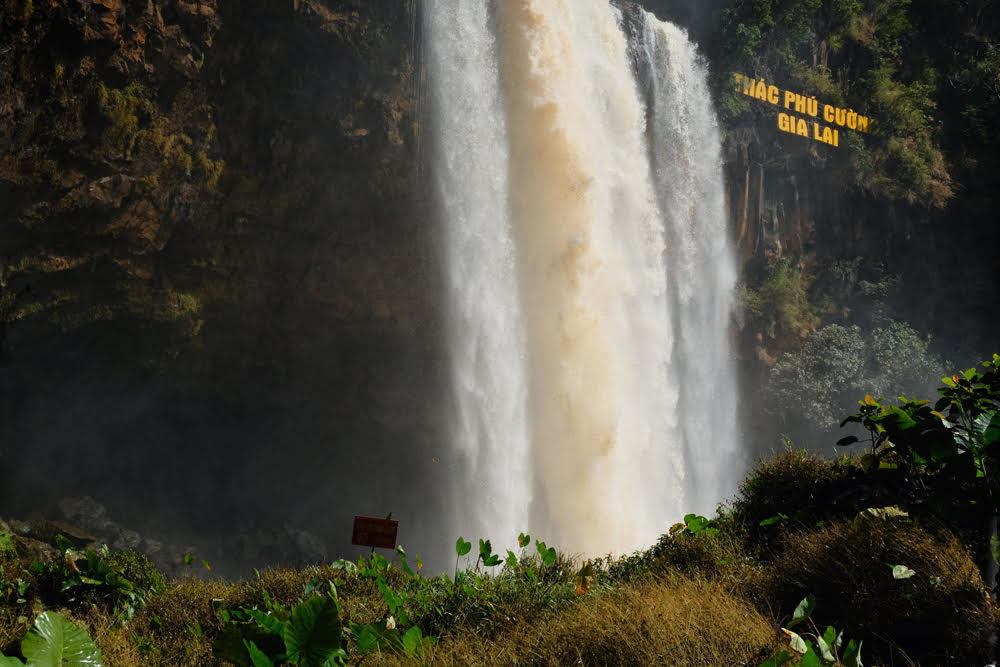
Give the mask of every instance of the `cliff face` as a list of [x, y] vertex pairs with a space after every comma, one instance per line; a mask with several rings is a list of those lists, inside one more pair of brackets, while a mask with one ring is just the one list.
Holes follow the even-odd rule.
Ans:
[[[418, 500], [401, 496], [393, 477], [419, 474], [434, 436], [438, 315], [425, 206], [415, 191], [418, 137], [413, 52], [413, 3], [390, 0], [205, 1], [7, 0], [0, 7], [0, 417], [4, 425], [3, 468], [14, 473], [0, 492], [4, 512], [21, 513], [48, 508], [64, 497], [94, 493], [117, 519], [140, 529], [150, 518], [203, 535], [223, 525], [230, 535], [288, 523], [344, 538], [352, 512], [398, 511]], [[367, 467], [391, 469], [362, 508], [342, 502], [367, 486]]]
[[[0, 0], [0, 465], [15, 474], [0, 485], [0, 513], [59, 512], [69, 498], [94, 495], [121, 529], [172, 530], [175, 542], [220, 533], [232, 544], [210, 558], [251, 559], [281, 538], [268, 531], [313, 531], [338, 548], [345, 545], [352, 513], [394, 513], [404, 528], [436, 545], [455, 537], [437, 534], [444, 501], [434, 493], [450, 470], [439, 463], [444, 397], [436, 267], [428, 196], [422, 191], [415, 2], [400, 0]], [[859, 281], [899, 273], [906, 288], [897, 307], [917, 328], [945, 339], [990, 340], [996, 289], [998, 232], [993, 223], [997, 151], [978, 148], [955, 130], [946, 144], [958, 194], [940, 209], [878, 196], [863, 187], [847, 152], [778, 131], [772, 115], [744, 114], [725, 127], [724, 155], [731, 225], [748, 284], [758, 283], [782, 257], [821, 279], [810, 296], [826, 299], [822, 321], [846, 321]], [[751, 320], [738, 336], [753, 397], [772, 363], [808, 333]], [[724, 49], [715, 31], [724, 0], [703, 4], [650, 1], [644, 4], [688, 25], [709, 54]]]

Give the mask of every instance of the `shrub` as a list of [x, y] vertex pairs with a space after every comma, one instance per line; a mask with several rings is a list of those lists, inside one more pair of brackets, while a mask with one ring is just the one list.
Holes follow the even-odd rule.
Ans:
[[743, 525], [752, 533], [761, 527], [760, 523], [782, 514], [790, 516], [797, 514], [797, 522], [807, 521], [811, 528], [816, 522], [835, 516], [850, 515], [856, 511], [853, 506], [841, 508], [838, 504], [839, 497], [852, 486], [856, 473], [855, 469], [842, 463], [825, 459], [804, 450], [787, 450], [758, 462], [741, 487], [732, 508], [733, 520]]
[[837, 425], [843, 415], [855, 405], [858, 394], [881, 395], [888, 392], [912, 394], [927, 388], [928, 379], [939, 377], [945, 367], [941, 360], [929, 350], [929, 341], [907, 324], [883, 318], [876, 327], [866, 330], [856, 325], [845, 327], [833, 324], [822, 328], [809, 336], [800, 350], [785, 354], [771, 370], [765, 390], [765, 398], [774, 411], [793, 421], [803, 419], [821, 428], [828, 429]]
[[[785, 550], [755, 585], [763, 605], [770, 609], [791, 609], [809, 592], [817, 599], [817, 623], [834, 625], [848, 636], [862, 639], [870, 662], [887, 664], [902, 656], [926, 664], [974, 664], [985, 661], [986, 639], [997, 619], [977, 568], [962, 544], [948, 530], [925, 531], [905, 517], [892, 519], [862, 514], [852, 521], [835, 522], [819, 530], [787, 535]], [[900, 564], [908, 570], [893, 571]]]

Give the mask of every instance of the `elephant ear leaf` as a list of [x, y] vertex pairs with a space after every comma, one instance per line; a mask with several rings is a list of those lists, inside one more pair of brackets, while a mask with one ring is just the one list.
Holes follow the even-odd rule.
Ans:
[[103, 665], [100, 652], [86, 631], [66, 619], [58, 612], [48, 611], [39, 615], [30, 631], [22, 642], [21, 649], [29, 664], [38, 667], [56, 667], [67, 664], [85, 667], [99, 667]]
[[991, 416], [984, 429], [982, 440], [982, 445], [984, 448], [1000, 441], [1000, 410], [992, 413], [984, 413]]
[[323, 664], [329, 657], [340, 649], [342, 644], [342, 630], [337, 605], [331, 598], [316, 596], [308, 599], [294, 608], [290, 622], [284, 627], [284, 638], [288, 660], [294, 664]]

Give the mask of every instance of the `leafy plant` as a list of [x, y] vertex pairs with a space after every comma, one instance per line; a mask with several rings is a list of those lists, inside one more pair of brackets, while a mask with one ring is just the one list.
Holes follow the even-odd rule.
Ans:
[[[876, 463], [890, 452], [901, 452], [906, 460], [915, 464], [955, 470], [964, 468], [973, 470], [976, 479], [981, 480], [990, 498], [994, 514], [997, 510], [995, 469], [1000, 457], [1000, 355], [994, 355], [992, 360], [984, 362], [985, 371], [971, 368], [942, 380], [945, 386], [937, 390], [942, 397], [933, 408], [924, 400], [911, 400], [901, 396], [899, 405], [892, 405], [868, 395], [860, 402], [860, 410], [844, 419], [840, 426], [855, 422], [868, 430], [871, 462]], [[837, 441], [839, 446], [846, 446], [859, 442], [858, 436], [848, 436]]]
[[[69, 621], [56, 611], [45, 611], [37, 617], [31, 629], [21, 643], [21, 651], [30, 667], [57, 667], [64, 664], [76, 665], [82, 667], [99, 667], [103, 664], [101, 660], [101, 653], [85, 630]], [[16, 658], [0, 656], [0, 667], [11, 667], [25, 664]]]
[[275, 603], [265, 592], [265, 609], [251, 608], [220, 612], [226, 625], [213, 647], [216, 656], [243, 667], [260, 667], [277, 664], [329, 666], [346, 663], [347, 657], [347, 639], [340, 619], [341, 609], [334, 583], [330, 582], [328, 595], [311, 595], [296, 605], [289, 607]]
[[[792, 651], [801, 655], [799, 664], [808, 667], [820, 667], [827, 665], [842, 667], [862, 667], [861, 654], [862, 643], [850, 639], [844, 647], [842, 632], [838, 632], [833, 626], [829, 626], [821, 633], [811, 617], [816, 607], [815, 595], [809, 594], [797, 606], [783, 631], [789, 639], [790, 647]], [[788, 651], [782, 651], [763, 663], [759, 667], [779, 667], [793, 662], [793, 655]], [[799, 634], [789, 629], [807, 620], [812, 631]]]

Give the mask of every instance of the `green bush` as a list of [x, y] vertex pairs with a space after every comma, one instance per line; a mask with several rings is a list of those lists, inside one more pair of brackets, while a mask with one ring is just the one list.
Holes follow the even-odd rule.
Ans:
[[929, 340], [905, 323], [882, 319], [879, 325], [867, 330], [857, 326], [827, 325], [809, 336], [800, 350], [786, 353], [771, 370], [764, 394], [770, 410], [792, 422], [802, 418], [814, 426], [825, 429], [833, 428], [856, 403], [858, 395], [913, 394], [928, 388], [929, 380], [942, 374], [945, 366], [938, 356], [931, 352]]

